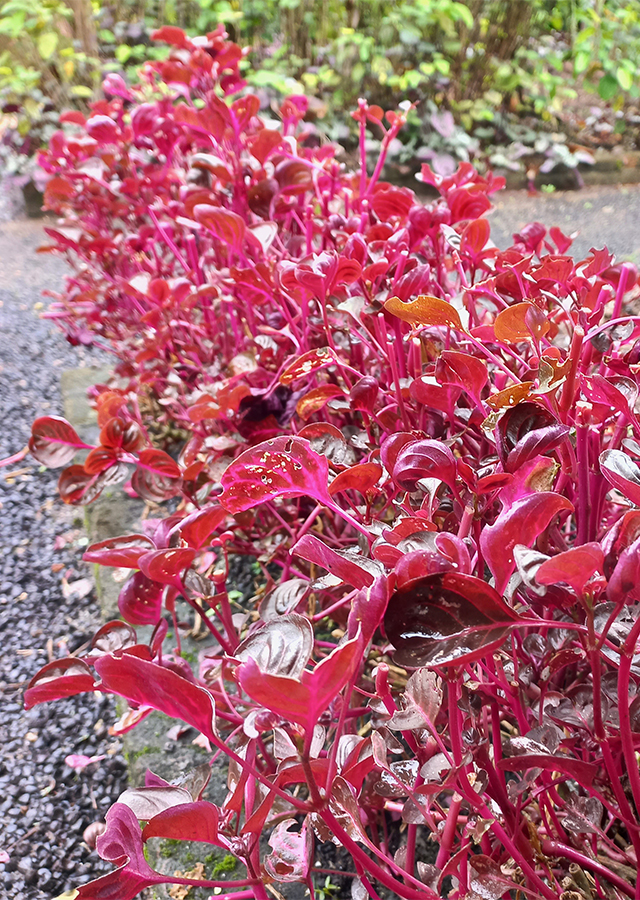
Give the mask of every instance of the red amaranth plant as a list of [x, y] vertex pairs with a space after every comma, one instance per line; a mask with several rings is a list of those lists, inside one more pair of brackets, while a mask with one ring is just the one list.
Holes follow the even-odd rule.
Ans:
[[[64, 219], [50, 234], [75, 267], [67, 292], [52, 309], [72, 341], [106, 341], [119, 358], [116, 383], [96, 394], [101, 442], [88, 448], [63, 419], [36, 420], [30, 450], [45, 465], [66, 467], [80, 448], [89, 451], [84, 463], [63, 468], [59, 490], [67, 503], [91, 502], [107, 483], [131, 477], [130, 489], [149, 502], [180, 498], [176, 512], [140, 533], [89, 547], [86, 560], [133, 570], [119, 598], [123, 621], [104, 625], [84, 658], [55, 660], [34, 677], [26, 692], [26, 705], [96, 689], [123, 697], [131, 707], [121, 731], [156, 709], [194, 726], [230, 761], [229, 794], [220, 808], [202, 798], [206, 778], [172, 786], [148, 772], [146, 787], [127, 791], [112, 808], [96, 848], [118, 868], [78, 891], [81, 898], [130, 900], [146, 886], [167, 880], [146, 863], [143, 844], [152, 837], [210, 842], [232, 853], [246, 866], [246, 878], [196, 883], [227, 891], [219, 896], [265, 900], [271, 882], [305, 881], [314, 896], [315, 842], [331, 840], [349, 851], [355, 897], [437, 898], [446, 883], [450, 898], [639, 897], [636, 874], [640, 842], [639, 709], [640, 426], [637, 417], [640, 317], [629, 313], [638, 273], [599, 249], [578, 263], [566, 254], [571, 239], [534, 222], [503, 252], [490, 242], [489, 195], [502, 184], [465, 166], [446, 180], [422, 170], [441, 198], [423, 207], [410, 190], [379, 183], [383, 155], [373, 174], [345, 175], [329, 147], [308, 148], [302, 97], [284, 101], [278, 129], [264, 126], [256, 99], [239, 93], [238, 50], [221, 32], [193, 42], [176, 29], [161, 30], [175, 48], [167, 62], [148, 64], [136, 89], [110, 81], [115, 100], [98, 105], [77, 135], [57, 135], [41, 163], [53, 174], [46, 197]], [[227, 590], [229, 555], [252, 554], [268, 567], [269, 588], [250, 620], [234, 618]], [[178, 596], [188, 602], [212, 637], [195, 670], [166, 640]], [[150, 443], [144, 409], [150, 398], [188, 436], [177, 460]], [[382, 128], [382, 111], [363, 102], [357, 112], [363, 140], [368, 122]], [[438, 844], [435, 864], [420, 859], [421, 832]], [[391, 852], [388, 829], [402, 821], [401, 849]], [[387, 114], [386, 143], [402, 124], [402, 114]], [[133, 625], [155, 625], [151, 641], [140, 644]], [[271, 852], [261, 855], [259, 837], [267, 830]]]

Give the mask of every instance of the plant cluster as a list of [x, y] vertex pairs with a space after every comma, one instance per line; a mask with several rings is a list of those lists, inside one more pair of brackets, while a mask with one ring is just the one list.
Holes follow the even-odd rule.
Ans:
[[[533, 222], [502, 252], [492, 245], [486, 213], [501, 182], [464, 165], [445, 179], [422, 167], [440, 198], [422, 206], [411, 191], [379, 181], [385, 155], [405, 117], [359, 101], [356, 113], [364, 162], [367, 122], [386, 130], [375, 171], [344, 172], [329, 146], [315, 146], [303, 121], [304, 97], [285, 99], [277, 128], [266, 127], [239, 74], [242, 51], [219, 30], [197, 40], [167, 26], [156, 36], [172, 46], [167, 59], [146, 64], [136, 87], [110, 75], [107, 101], [96, 103], [87, 119], [72, 113], [39, 161], [50, 174], [46, 203], [62, 217], [48, 233], [73, 267], [67, 290], [48, 312], [75, 343], [100, 342], [118, 356], [114, 383], [95, 389], [100, 443], [87, 447], [66, 421], [48, 416], [35, 421], [29, 449], [43, 465], [61, 467], [60, 493], [68, 504], [86, 503], [117, 481], [153, 505], [170, 500], [171, 514], [145, 522], [145, 530], [90, 546], [86, 560], [132, 570], [119, 598], [122, 619], [105, 624], [84, 656], [52, 661], [33, 678], [25, 694], [26, 706], [95, 689], [125, 698], [129, 708], [113, 731], [123, 733], [156, 709], [195, 728], [229, 763], [228, 796], [220, 807], [203, 798], [208, 767], [173, 785], [148, 772], [145, 787], [127, 790], [111, 809], [96, 848], [115, 870], [78, 890], [81, 900], [130, 900], [147, 886], [167, 881], [145, 859], [145, 843], [153, 838], [207, 842], [232, 855], [245, 867], [240, 878], [192, 882], [230, 898], [268, 898], [267, 886], [299, 881], [326, 897], [332, 873], [317, 865], [315, 844], [331, 840], [349, 853], [353, 897], [558, 899], [634, 897], [640, 848], [639, 700], [640, 430], [637, 414], [640, 320], [624, 306], [637, 290], [637, 271], [598, 249], [579, 262], [567, 255], [571, 238]], [[227, 593], [230, 558], [238, 553], [254, 556], [265, 572], [265, 587], [240, 612]], [[196, 665], [180, 654], [180, 597], [211, 636]], [[180, 446], [157, 443], [161, 432], [181, 437]], [[141, 625], [154, 626], [146, 643], [135, 632]]]

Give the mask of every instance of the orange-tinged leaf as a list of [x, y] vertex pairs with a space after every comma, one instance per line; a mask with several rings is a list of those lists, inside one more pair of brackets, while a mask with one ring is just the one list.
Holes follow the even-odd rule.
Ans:
[[516, 342], [542, 336], [549, 330], [549, 323], [543, 311], [533, 304], [528, 302], [522, 302], [509, 307], [501, 311], [496, 318], [494, 324], [494, 334], [499, 341]]
[[372, 462], [368, 462], [353, 466], [339, 473], [329, 486], [329, 492], [331, 496], [343, 491], [353, 489], [357, 490], [364, 495], [373, 488], [377, 483], [382, 475], [383, 470], [379, 464]]
[[306, 376], [319, 369], [335, 363], [336, 359], [333, 351], [327, 346], [309, 351], [299, 357], [287, 366], [280, 376], [279, 380], [282, 385], [288, 385], [295, 380]]
[[458, 329], [463, 330], [460, 318], [456, 309], [444, 300], [428, 295], [419, 295], [415, 300], [405, 303], [397, 297], [389, 298], [384, 304], [386, 311], [405, 321], [415, 324], [430, 326], [447, 326]]
[[310, 391], [299, 400], [296, 407], [296, 411], [300, 418], [306, 421], [315, 413], [322, 409], [329, 400], [335, 397], [345, 395], [341, 388], [334, 384], [326, 384], [313, 389]]
[[512, 407], [524, 400], [528, 397], [533, 386], [533, 382], [527, 381], [515, 385], [494, 394], [487, 398], [487, 403], [491, 408], [495, 410]]

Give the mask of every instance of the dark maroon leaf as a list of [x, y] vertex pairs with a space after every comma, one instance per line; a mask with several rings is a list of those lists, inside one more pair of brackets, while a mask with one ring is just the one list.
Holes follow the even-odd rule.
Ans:
[[530, 430], [521, 438], [507, 456], [505, 467], [507, 472], [513, 473], [523, 464], [536, 456], [548, 453], [555, 449], [568, 437], [570, 430], [568, 426], [556, 424]]
[[95, 635], [91, 642], [92, 655], [112, 653], [132, 646], [137, 643], [137, 636], [135, 630], [129, 625], [124, 622], [116, 621], [111, 621], [104, 624]]
[[51, 468], [55, 468], [67, 465], [73, 458], [78, 450], [91, 448], [84, 443], [70, 424], [64, 419], [60, 417], [40, 417], [34, 421], [29, 445], [29, 449], [32, 454], [41, 464]]
[[[479, 402], [482, 390], [488, 379], [487, 365], [480, 359], [458, 351], [444, 350], [436, 362], [436, 378], [442, 385], [457, 385], [470, 394], [475, 400]], [[477, 220], [486, 224], [485, 220]]]
[[88, 665], [81, 660], [72, 658], [64, 658], [47, 664], [32, 678], [27, 687], [24, 697], [25, 708], [29, 709], [36, 704], [95, 690], [95, 679]]
[[387, 636], [396, 649], [394, 658], [399, 665], [414, 667], [448, 665], [471, 661], [490, 652], [503, 642], [518, 616], [487, 583], [472, 576], [448, 572], [429, 576], [419, 581], [414, 581], [405, 589], [395, 592], [390, 599], [384, 621]]
[[140, 534], [135, 534], [106, 539], [101, 542], [91, 545], [83, 555], [85, 561], [102, 565], [135, 569], [139, 567], [138, 563], [141, 556], [155, 549], [155, 544], [150, 538]]
[[169, 808], [191, 802], [191, 796], [188, 791], [178, 786], [172, 785], [168, 786], [148, 786], [137, 788], [128, 788], [119, 796], [117, 802], [128, 806], [132, 811], [138, 820], [148, 821], [158, 814]]
[[105, 485], [100, 476], [87, 474], [82, 465], [71, 465], [61, 473], [58, 483], [58, 489], [61, 499], [69, 505], [87, 505], [97, 499]]
[[281, 583], [268, 593], [260, 604], [259, 611], [261, 619], [265, 622], [269, 622], [294, 611], [310, 591], [311, 587], [309, 582], [300, 578], [294, 578]]

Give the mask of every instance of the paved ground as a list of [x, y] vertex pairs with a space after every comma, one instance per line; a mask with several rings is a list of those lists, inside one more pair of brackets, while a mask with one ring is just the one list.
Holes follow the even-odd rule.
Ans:
[[[77, 648], [92, 634], [99, 620], [92, 594], [79, 598], [70, 589], [90, 573], [80, 561], [82, 534], [77, 514], [55, 501], [55, 473], [42, 473], [32, 460], [15, 467], [22, 473], [7, 480], [5, 470], [0, 470], [0, 693], [3, 712], [0, 721], [0, 850], [7, 850], [10, 862], [0, 865], [0, 898], [44, 900], [96, 874], [103, 865], [82, 843], [82, 828], [102, 815], [124, 785], [124, 771], [118, 745], [107, 737], [106, 726], [114, 717], [110, 702], [89, 697], [72, 699], [24, 713], [20, 696], [26, 680], [52, 655]], [[65, 265], [54, 257], [34, 252], [45, 238], [42, 221], [0, 222], [0, 458], [23, 447], [28, 437], [30, 423], [36, 415], [60, 412], [59, 374], [63, 368], [91, 363], [91, 355], [81, 348], [73, 350], [37, 315], [42, 289], [59, 290]], [[531, 220], [559, 226], [567, 233], [579, 231], [573, 250], [581, 258], [593, 247], [608, 245], [618, 258], [640, 262], [640, 186], [619, 186], [530, 197], [520, 191], [498, 195], [491, 219], [493, 238], [500, 247], [509, 246], [511, 235]], [[106, 756], [76, 776], [63, 761], [69, 753]]]
[[567, 235], [577, 231], [578, 235], [570, 251], [576, 258], [584, 258], [591, 247], [600, 248], [606, 244], [619, 261], [628, 260], [640, 265], [640, 185], [620, 185], [611, 187], [587, 187], [580, 191], [558, 192], [530, 197], [524, 192], [512, 191], [494, 195], [495, 209], [490, 215], [493, 239], [502, 249], [510, 244], [512, 235], [528, 222], [538, 221], [548, 226], [558, 225]]

